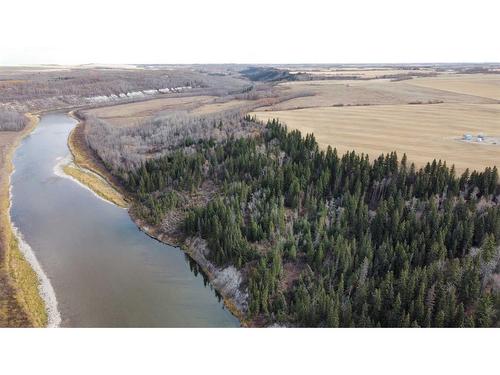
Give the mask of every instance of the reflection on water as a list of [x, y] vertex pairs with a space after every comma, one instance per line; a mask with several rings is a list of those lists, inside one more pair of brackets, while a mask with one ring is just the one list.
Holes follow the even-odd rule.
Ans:
[[129, 218], [126, 211], [96, 198], [93, 194], [72, 181], [55, 175], [54, 167], [58, 159], [68, 155], [67, 136], [75, 124], [74, 120], [63, 114], [52, 114], [43, 116], [36, 132], [26, 138], [16, 152], [14, 159], [15, 172], [12, 177], [13, 200], [11, 213], [13, 221], [31, 247], [55, 290], [63, 326], [188, 327], [239, 326], [238, 320], [224, 309], [220, 296], [212, 288], [196, 263], [179, 249], [160, 243], [140, 231]]
[[221, 294], [215, 289], [212, 286], [209, 282], [208, 276], [206, 275], [202, 269], [189, 255], [185, 254], [185, 258], [189, 265], [191, 272], [196, 276], [201, 275], [205, 287], [209, 287], [214, 293], [217, 298], [217, 300], [221, 303], [223, 302], [223, 298]]

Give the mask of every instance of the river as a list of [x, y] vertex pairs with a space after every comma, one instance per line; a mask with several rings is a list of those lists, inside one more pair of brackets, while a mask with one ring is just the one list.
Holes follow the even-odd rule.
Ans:
[[51, 320], [56, 326], [61, 316], [60, 325], [68, 327], [230, 327], [239, 326], [238, 320], [227, 311], [220, 300], [194, 264], [180, 249], [160, 243], [138, 230], [126, 211], [99, 198], [90, 191], [70, 179], [58, 176], [54, 171], [59, 160], [70, 155], [66, 139], [77, 122], [66, 114], [56, 113], [42, 116], [39, 124], [32, 134], [25, 138], [15, 153], [13, 162], [15, 169], [11, 180], [12, 198], [11, 215], [12, 221], [29, 247], [49, 280], [44, 286], [48, 299], [53, 298]]

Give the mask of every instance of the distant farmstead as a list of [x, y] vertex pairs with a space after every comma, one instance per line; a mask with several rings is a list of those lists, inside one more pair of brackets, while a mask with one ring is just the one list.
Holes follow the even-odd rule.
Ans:
[[[467, 133], [463, 135], [462, 140], [467, 141], [477, 142], [481, 143], [486, 141], [487, 139], [487, 137], [483, 134], [479, 134], [475, 137], [474, 137], [470, 134]], [[492, 139], [488, 139], [488, 141], [492, 141]]]

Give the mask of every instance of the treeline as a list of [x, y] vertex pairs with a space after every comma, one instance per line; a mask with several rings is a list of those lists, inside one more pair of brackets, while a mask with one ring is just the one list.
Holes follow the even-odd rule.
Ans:
[[[121, 177], [129, 190], [137, 193], [142, 203], [150, 199], [149, 206], [143, 204], [146, 219], [158, 224], [165, 213], [175, 205], [153, 198], [176, 191], [197, 191], [206, 180], [213, 181], [220, 189], [217, 197], [203, 207], [187, 209], [184, 230], [189, 235], [202, 237], [208, 241], [211, 260], [221, 266], [232, 264], [244, 271], [249, 282], [249, 318], [298, 326], [363, 327], [482, 327], [498, 325], [500, 301], [499, 289], [500, 271], [500, 211], [497, 167], [488, 168], [481, 172], [466, 172], [459, 176], [442, 161], [434, 161], [419, 169], [394, 153], [383, 155], [371, 162], [366, 155], [349, 152], [340, 157], [334, 149], [320, 150], [313, 135], [302, 136], [299, 131], [291, 131], [274, 119], [256, 136], [201, 140], [161, 158], [149, 160], [134, 170], [122, 173]], [[246, 116], [247, 123], [256, 120]]]
[[24, 114], [18, 112], [13, 110], [5, 109], [0, 108], [0, 131], [18, 131], [23, 129], [27, 125], [28, 120]]
[[5, 83], [0, 86], [0, 101], [25, 101], [41, 99], [52, 97], [65, 97], [64, 100], [71, 101], [76, 97], [107, 96], [145, 90], [172, 88], [183, 86], [201, 89], [207, 89], [206, 94], [225, 95], [229, 93], [238, 92], [249, 86], [248, 81], [230, 76], [212, 76], [190, 69], [170, 69], [166, 70], [152, 69], [121, 69], [90, 68], [86, 69], [78, 69], [35, 71], [9, 72], [5, 74], [0, 73], [0, 79]]
[[184, 111], [172, 112], [145, 121], [136, 126], [124, 127], [117, 127], [109, 124], [95, 117], [89, 116], [85, 117], [86, 127], [86, 139], [88, 144], [114, 173], [120, 174], [133, 169], [139, 168], [147, 159], [158, 158], [169, 155], [179, 149], [185, 149], [185, 153], [195, 152], [195, 148], [198, 143], [208, 141], [213, 143], [222, 142], [227, 139], [243, 137], [250, 133], [259, 131], [260, 125], [242, 118], [242, 112], [238, 109], [199, 116], [190, 114]]

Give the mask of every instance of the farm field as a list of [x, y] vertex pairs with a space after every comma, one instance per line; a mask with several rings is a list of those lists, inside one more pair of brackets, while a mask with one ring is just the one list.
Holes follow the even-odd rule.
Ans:
[[465, 75], [457, 74], [451, 75], [443, 75], [431, 78], [417, 78], [410, 81], [411, 85], [415, 86], [435, 89], [464, 94], [500, 100], [500, 75], [496, 74], [469, 74]]
[[243, 107], [249, 104], [249, 100], [230, 100], [230, 101], [219, 103], [213, 103], [203, 104], [198, 107], [193, 109], [190, 113], [197, 115], [202, 115], [211, 113], [224, 111], [231, 110]]
[[381, 154], [396, 150], [400, 156], [406, 153], [409, 160], [415, 162], [417, 166], [423, 166], [427, 162], [437, 158], [447, 161], [448, 165], [455, 164], [457, 170], [462, 171], [467, 168], [478, 169], [498, 164], [500, 159], [500, 145], [468, 143], [459, 140], [464, 133], [476, 134], [481, 133], [498, 138], [500, 134], [500, 105], [490, 104], [471, 104], [446, 103], [442, 104], [362, 106], [354, 107], [323, 107], [278, 111], [256, 111], [255, 113], [259, 119], [278, 118], [291, 128], [299, 130], [304, 133], [314, 133], [319, 145], [326, 148], [329, 144], [341, 153], [351, 150], [368, 153], [373, 160]]
[[216, 102], [216, 97], [212, 96], [187, 96], [185, 97], [173, 97], [158, 99], [152, 99], [144, 101], [127, 103], [102, 107], [87, 110], [83, 111], [87, 114], [95, 116], [113, 125], [118, 127], [135, 125], [139, 122], [170, 112], [181, 111], [186, 111], [195, 116], [201, 116], [213, 113], [222, 112], [240, 109], [248, 111], [249, 106], [257, 106], [266, 104], [266, 98], [259, 101], [241, 100], [229, 100], [225, 102]]
[[310, 68], [298, 69], [290, 72], [291, 74], [306, 73], [314, 76], [323, 77], [350, 77], [354, 76], [365, 79], [380, 78], [386, 76], [421, 74], [431, 74], [435, 72], [435, 70], [430, 68], [422, 69], [398, 69], [382, 67], [374, 68], [353, 68]]
[[281, 102], [271, 107], [262, 108], [265, 110], [285, 110], [312, 107], [366, 105], [380, 105], [442, 102], [449, 103], [476, 103], [480, 104], [497, 103], [495, 99], [470, 95], [465, 93], [451, 92], [429, 87], [422, 87], [410, 84], [413, 80], [395, 82], [383, 79], [377, 79], [368, 81], [350, 80], [325, 80], [282, 83], [278, 85], [284, 95], [301, 94], [304, 96]]
[[114, 125], [119, 126], [124, 126], [133, 125], [141, 121], [159, 114], [164, 111], [186, 110], [195, 108], [203, 104], [212, 102], [215, 96], [187, 96], [185, 97], [172, 97], [149, 100], [102, 107], [85, 111], [86, 114], [93, 115]]

